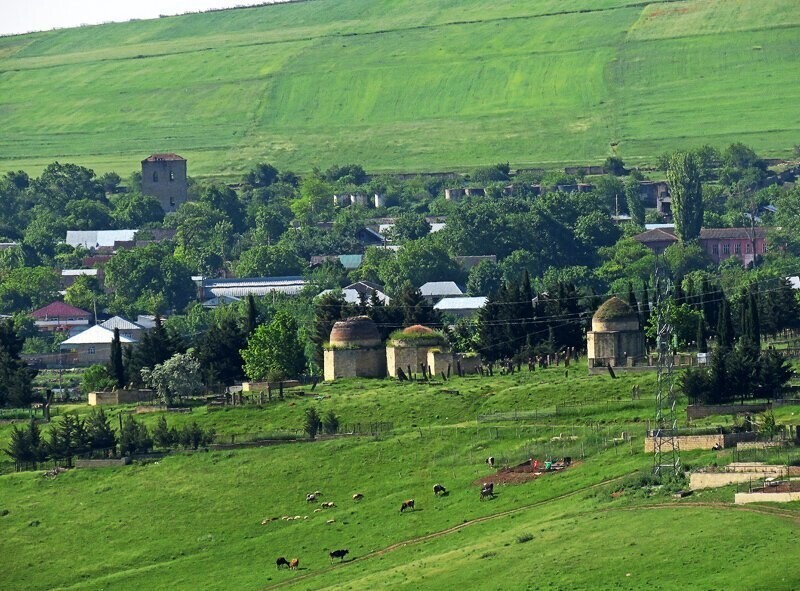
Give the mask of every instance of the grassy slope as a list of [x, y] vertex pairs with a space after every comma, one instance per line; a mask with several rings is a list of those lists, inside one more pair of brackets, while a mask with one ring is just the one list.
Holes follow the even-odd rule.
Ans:
[[800, 114], [795, 106], [800, 92], [799, 20], [791, 0], [662, 2], [648, 5], [630, 0], [512, 2], [391, 0], [314, 0], [308, 2], [85, 28], [0, 39], [0, 169], [25, 168], [32, 172], [56, 158], [123, 172], [135, 169], [142, 156], [157, 150], [175, 150], [189, 158], [193, 175], [236, 173], [263, 159], [301, 170], [348, 161], [362, 162], [369, 170], [458, 168], [507, 158], [517, 166], [603, 159], [612, 141], [625, 159], [651, 158], [670, 147], [708, 141], [720, 145], [740, 138], [765, 153], [785, 153], [796, 140]]
[[[653, 386], [653, 375], [613, 380], [604, 376], [563, 379], [563, 369], [490, 380], [453, 380], [447, 385], [461, 394], [441, 393], [441, 387], [404, 386], [370, 380], [356, 380], [320, 387], [324, 400], [290, 398], [261, 410], [241, 409], [211, 413], [197, 411], [194, 418], [228, 432], [295, 427], [308, 404], [335, 409], [345, 421], [392, 420], [396, 434], [379, 440], [363, 437], [255, 449], [170, 456], [155, 464], [91, 471], [71, 471], [49, 481], [37, 473], [0, 475], [0, 509], [11, 510], [1, 521], [0, 554], [15, 557], [3, 565], [3, 589], [259, 589], [275, 583], [298, 589], [347, 588], [439, 589], [446, 588], [496, 589], [501, 575], [504, 589], [638, 589], [648, 585], [654, 589], [791, 588], [800, 582], [784, 569], [752, 569], [753, 561], [763, 564], [774, 555], [773, 541], [796, 537], [798, 516], [761, 515], [723, 505], [687, 508], [686, 503], [730, 500], [731, 492], [674, 501], [667, 496], [610, 498], [615, 485], [591, 486], [651, 465], [651, 457], [641, 452], [642, 409], [608, 410], [629, 395], [631, 384], [640, 379], [645, 392]], [[588, 452], [585, 460], [566, 472], [521, 485], [499, 487], [496, 500], [480, 503], [473, 482], [487, 477], [486, 455], [515, 460], [529, 456], [577, 454], [578, 448]], [[543, 409], [583, 399], [589, 403], [579, 415], [544, 418], [522, 424], [475, 425], [475, 414], [492, 410]], [[403, 541], [457, 527], [470, 520], [508, 511], [512, 513], [382, 554], [368, 555]], [[318, 488], [338, 506], [316, 515], [303, 496]], [[607, 438], [625, 429], [639, 436], [631, 447], [608, 447]], [[299, 572], [276, 571], [273, 564], [278, 555], [301, 557]], [[348, 547], [356, 561], [331, 568], [327, 551]], [[684, 461], [696, 464], [712, 461], [713, 452], [684, 453]], [[663, 543], [683, 550], [672, 557], [650, 542], [656, 529]], [[263, 518], [308, 514], [308, 520], [259, 524]], [[409, 497], [417, 499], [417, 512], [399, 515], [399, 503]], [[452, 494], [435, 500], [430, 488], [434, 482], [444, 482]], [[800, 558], [800, 547], [782, 545], [786, 565]], [[550, 439], [561, 432], [577, 435], [576, 443], [553, 444]], [[359, 505], [349, 501], [355, 491], [366, 495]], [[524, 534], [534, 535], [529, 543], [516, 542]], [[654, 503], [667, 505], [658, 511], [644, 507]]]

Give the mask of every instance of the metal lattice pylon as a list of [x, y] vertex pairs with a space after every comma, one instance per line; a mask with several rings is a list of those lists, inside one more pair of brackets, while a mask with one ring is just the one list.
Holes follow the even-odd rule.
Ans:
[[671, 287], [669, 280], [664, 280], [663, 289], [659, 289], [659, 272], [657, 268], [656, 273], [656, 285], [657, 289], [656, 300], [657, 327], [656, 346], [658, 355], [655, 427], [653, 431], [654, 447], [654, 460], [653, 471], [655, 475], [678, 474], [680, 467], [680, 458], [677, 428], [676, 399], [674, 389], [672, 338], [672, 327], [668, 310]]

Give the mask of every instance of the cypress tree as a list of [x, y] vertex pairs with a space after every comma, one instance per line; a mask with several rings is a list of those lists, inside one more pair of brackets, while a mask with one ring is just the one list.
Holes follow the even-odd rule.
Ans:
[[641, 312], [639, 308], [633, 288], [632, 282], [628, 281], [628, 303], [635, 313], [636, 312], [639, 317], [640, 326], [642, 325]]
[[118, 388], [124, 388], [126, 382], [125, 379], [125, 370], [123, 362], [123, 353], [120, 339], [119, 328], [115, 327], [113, 339], [111, 345], [111, 354], [109, 368], [109, 373], [115, 381]]
[[648, 281], [645, 279], [643, 287], [640, 311], [641, 324], [643, 328], [649, 326], [650, 314], [650, 307], [648, 293], [649, 288]]
[[705, 326], [705, 320], [701, 314], [698, 318], [697, 335], [697, 345], [699, 353], [707, 353], [707, 344]]
[[254, 331], [257, 325], [257, 320], [258, 314], [255, 301], [253, 294], [248, 294], [247, 301], [247, 311], [245, 321], [245, 335], [248, 336]]
[[756, 352], [761, 351], [761, 331], [757, 297], [757, 287], [754, 283], [750, 289], [748, 298], [749, 304], [749, 312], [750, 316], [749, 323], [751, 332], [750, 339], [752, 345]]
[[734, 332], [729, 303], [727, 299], [722, 295], [717, 333], [718, 353], [723, 356], [723, 351], [728, 351], [733, 347], [734, 341]]

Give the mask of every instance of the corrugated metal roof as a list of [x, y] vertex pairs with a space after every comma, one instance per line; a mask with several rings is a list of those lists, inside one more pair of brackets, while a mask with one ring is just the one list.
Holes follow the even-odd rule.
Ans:
[[455, 282], [449, 281], [443, 281], [441, 282], [430, 282], [426, 283], [420, 287], [420, 291], [423, 296], [459, 296], [464, 294]]
[[434, 305], [434, 309], [442, 311], [449, 310], [476, 310], [484, 307], [488, 299], [486, 296], [478, 296], [476, 297], [448, 297], [441, 300], [436, 304]]
[[36, 310], [31, 313], [31, 316], [37, 319], [44, 319], [50, 317], [64, 317], [68, 316], [79, 317], [88, 317], [92, 315], [88, 312], [60, 301], [56, 301], [44, 307]]
[[66, 236], [66, 243], [74, 247], [81, 246], [87, 249], [91, 249], [105, 246], [109, 247], [113, 246], [115, 242], [133, 241], [137, 230], [124, 229], [126, 230], [81, 231], [76, 231], [68, 230]]
[[64, 269], [60, 272], [62, 277], [79, 276], [97, 276], [98, 272], [98, 269]]
[[203, 281], [203, 290], [207, 297], [233, 296], [241, 298], [249, 295], [260, 296], [276, 292], [291, 295], [298, 295], [308, 283], [302, 276], [286, 276], [288, 277], [260, 278], [216, 279]]
[[[90, 344], [110, 344], [114, 338], [114, 332], [99, 325], [95, 325], [71, 338], [66, 340], [61, 343], [62, 347], [71, 345]], [[120, 335], [120, 342], [128, 344], [138, 342], [133, 339]]]
[[142, 330], [143, 327], [119, 316], [115, 316], [101, 323], [100, 326], [113, 331], [114, 327], [120, 330]]

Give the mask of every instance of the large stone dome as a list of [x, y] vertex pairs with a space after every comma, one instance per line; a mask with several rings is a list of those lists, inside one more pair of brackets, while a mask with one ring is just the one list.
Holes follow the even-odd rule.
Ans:
[[592, 320], [592, 327], [593, 331], [602, 331], [639, 330], [639, 318], [637, 312], [627, 303], [614, 295], [601, 305], [594, 314]]
[[330, 335], [329, 341], [331, 346], [350, 347], [375, 347], [381, 344], [381, 340], [377, 327], [373, 321], [367, 316], [356, 316], [335, 323]]

